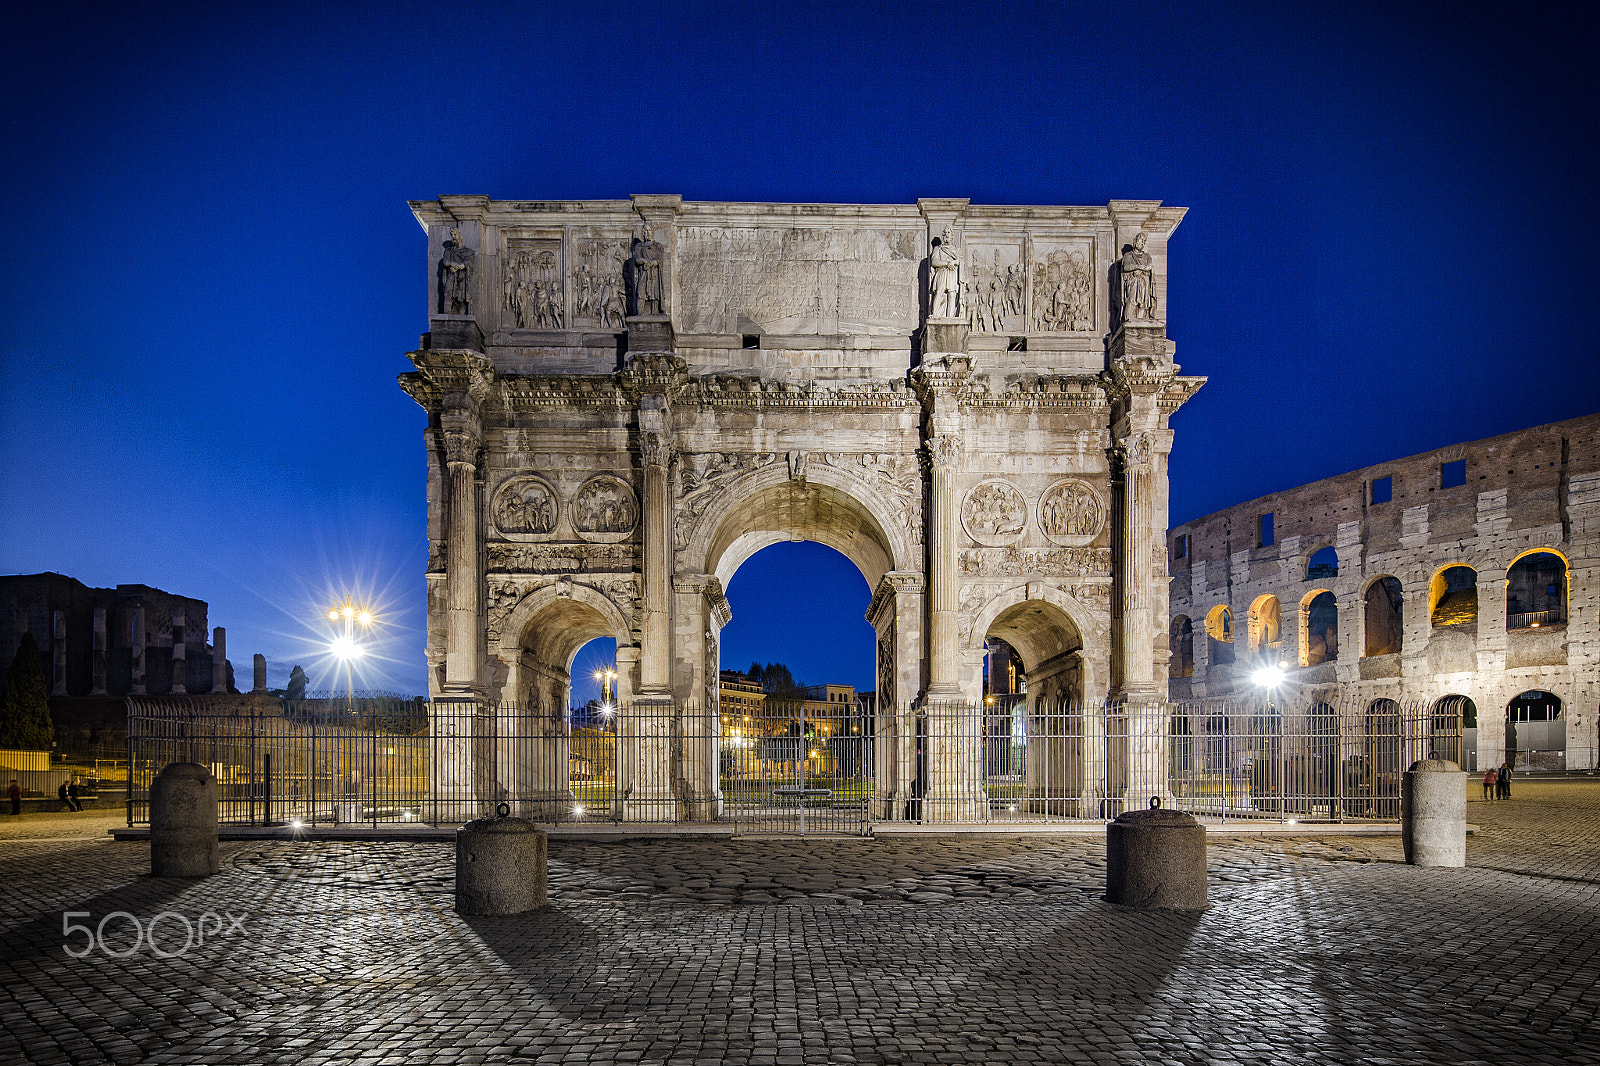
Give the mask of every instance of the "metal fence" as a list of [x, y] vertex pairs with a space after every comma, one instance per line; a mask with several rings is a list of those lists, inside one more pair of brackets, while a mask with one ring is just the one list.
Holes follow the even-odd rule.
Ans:
[[508, 803], [514, 813], [541, 823], [730, 823], [738, 833], [864, 833], [883, 821], [993, 826], [1103, 820], [1155, 800], [1209, 820], [1333, 821], [1398, 818], [1400, 773], [1431, 753], [1460, 761], [1461, 716], [1450, 706], [1223, 699], [1074, 706], [1001, 696], [981, 704], [927, 704], [876, 711], [864, 703], [767, 702], [754, 714], [707, 713], [694, 705], [641, 701], [593, 715], [468, 700], [329, 699], [294, 701], [263, 698], [221, 708], [206, 697], [129, 700], [130, 824], [146, 823], [152, 775], [171, 761], [209, 765], [221, 786], [220, 819], [226, 824], [458, 824]]

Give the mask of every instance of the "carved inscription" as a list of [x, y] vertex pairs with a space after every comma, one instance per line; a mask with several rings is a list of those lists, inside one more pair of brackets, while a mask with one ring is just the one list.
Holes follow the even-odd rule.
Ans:
[[1027, 519], [1027, 508], [1021, 494], [1007, 482], [996, 479], [982, 482], [967, 493], [961, 509], [962, 523], [969, 536], [979, 543], [988, 546], [1002, 546], [1013, 542], [1021, 535]]
[[632, 488], [620, 479], [609, 475], [600, 475], [589, 480], [579, 489], [573, 500], [572, 511], [574, 528], [581, 534], [622, 535], [630, 533], [636, 526], [639, 515], [639, 506]]
[[496, 494], [492, 512], [496, 527], [503, 533], [530, 534], [548, 534], [554, 531], [557, 514], [557, 504], [554, 491], [541, 478], [526, 476], [510, 479]]
[[916, 230], [698, 227], [679, 228], [676, 241], [678, 329], [686, 333], [763, 333], [806, 334], [848, 332], [885, 333], [908, 332], [916, 327], [919, 236]]
[[1045, 536], [1055, 543], [1070, 547], [1077, 547], [1090, 543], [1103, 529], [1108, 511], [1096, 491], [1085, 482], [1075, 479], [1068, 479], [1051, 485], [1041, 497], [1039, 504], [1039, 525]]
[[559, 264], [559, 246], [552, 242], [541, 242], [544, 246], [525, 246], [519, 251], [515, 245], [508, 256], [503, 282], [504, 305], [520, 329], [559, 329], [563, 327], [564, 307]]

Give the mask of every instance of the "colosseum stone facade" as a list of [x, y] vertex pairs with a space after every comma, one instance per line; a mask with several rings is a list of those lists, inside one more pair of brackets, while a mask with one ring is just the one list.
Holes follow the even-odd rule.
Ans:
[[1170, 529], [1170, 692], [1174, 698], [1245, 695], [1261, 666], [1283, 666], [1288, 684], [1310, 699], [1371, 702], [1384, 699], [1458, 707], [1465, 713], [1464, 761], [1469, 768], [1492, 767], [1511, 757], [1518, 768], [1595, 768], [1600, 712], [1600, 415], [1591, 415], [1395, 460], [1252, 500]]

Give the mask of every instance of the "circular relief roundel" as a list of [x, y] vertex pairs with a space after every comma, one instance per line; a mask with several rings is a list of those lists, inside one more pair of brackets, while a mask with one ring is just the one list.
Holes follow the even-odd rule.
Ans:
[[987, 480], [977, 485], [967, 493], [961, 508], [962, 523], [969, 536], [980, 544], [988, 546], [1007, 546], [1019, 539], [1027, 520], [1027, 508], [1022, 496], [1011, 484], [1002, 480]]
[[1099, 495], [1092, 486], [1081, 480], [1067, 479], [1050, 486], [1039, 499], [1039, 525], [1045, 536], [1053, 542], [1065, 546], [1084, 546], [1089, 544], [1100, 534], [1106, 522], [1107, 508]]
[[639, 505], [632, 487], [617, 477], [601, 475], [590, 479], [581, 486], [573, 500], [571, 509], [574, 528], [580, 533], [594, 539], [620, 539], [635, 530], [639, 517]]
[[518, 476], [508, 480], [495, 495], [492, 513], [495, 526], [504, 534], [542, 535], [552, 533], [556, 527], [558, 504], [556, 494], [549, 484], [536, 476]]

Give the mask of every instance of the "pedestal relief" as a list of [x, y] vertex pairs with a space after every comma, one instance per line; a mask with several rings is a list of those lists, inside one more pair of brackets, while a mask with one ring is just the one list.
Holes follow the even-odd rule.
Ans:
[[1041, 496], [1039, 504], [1039, 526], [1044, 535], [1054, 543], [1067, 547], [1079, 547], [1091, 544], [1104, 528], [1108, 512], [1105, 504], [1093, 487], [1081, 480], [1067, 479], [1051, 485]]
[[602, 542], [622, 540], [632, 533], [639, 521], [639, 504], [633, 489], [619, 478], [609, 475], [600, 475], [590, 479], [580, 487], [572, 503], [573, 528], [585, 539]]
[[518, 537], [523, 536], [544, 537], [554, 532], [558, 515], [558, 501], [554, 489], [541, 478], [530, 474], [511, 478], [495, 494], [492, 512], [494, 524], [501, 533]]
[[961, 522], [968, 536], [978, 543], [987, 546], [1005, 546], [1015, 542], [1021, 535], [1027, 521], [1027, 508], [1022, 496], [1010, 483], [999, 479], [992, 479], [980, 483], [968, 492], [961, 506]]

